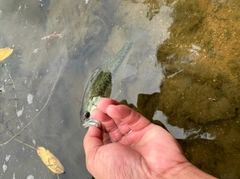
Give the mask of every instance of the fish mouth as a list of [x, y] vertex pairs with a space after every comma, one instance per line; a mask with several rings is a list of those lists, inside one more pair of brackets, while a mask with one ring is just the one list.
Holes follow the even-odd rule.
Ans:
[[97, 127], [101, 129], [101, 125], [102, 126], [100, 122], [91, 117], [91, 115], [89, 111], [85, 111], [83, 114], [83, 119], [82, 126], [85, 128], [92, 126]]
[[101, 129], [101, 125], [102, 126], [100, 122], [92, 118], [91, 118], [86, 122], [81, 125], [85, 128], [92, 126], [96, 127]]

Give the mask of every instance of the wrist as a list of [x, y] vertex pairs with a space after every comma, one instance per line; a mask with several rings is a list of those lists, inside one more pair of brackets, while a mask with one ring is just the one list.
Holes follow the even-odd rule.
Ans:
[[179, 165], [178, 166], [173, 168], [167, 172], [166, 179], [193, 179], [191, 178], [198, 179], [216, 179], [216, 178], [204, 172], [193, 165], [189, 162], [187, 162]]

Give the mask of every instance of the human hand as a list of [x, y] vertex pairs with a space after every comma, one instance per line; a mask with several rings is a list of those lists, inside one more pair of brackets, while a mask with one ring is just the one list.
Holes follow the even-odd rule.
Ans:
[[[105, 132], [95, 127], [90, 127], [84, 139], [84, 145], [86, 156], [86, 164], [89, 171], [95, 178], [100, 179], [126, 179], [124, 178], [141, 179], [178, 178], [188, 178], [187, 175], [193, 172], [199, 176], [206, 178], [211, 177], [199, 170], [186, 160], [179, 145], [172, 135], [164, 129], [152, 123], [140, 114], [124, 105], [120, 105], [114, 100], [104, 98], [99, 101], [98, 106], [92, 113], [93, 118], [101, 122]], [[193, 178], [197, 178], [195, 174]]]

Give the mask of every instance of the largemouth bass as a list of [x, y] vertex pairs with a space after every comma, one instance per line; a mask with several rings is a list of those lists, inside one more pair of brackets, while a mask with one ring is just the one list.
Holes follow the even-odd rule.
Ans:
[[124, 68], [126, 68], [127, 61], [133, 49], [133, 46], [142, 34], [139, 30], [134, 30], [135, 34], [130, 37], [125, 43], [121, 49], [116, 55], [116, 56], [110, 59], [101, 65], [96, 69], [93, 72], [89, 81], [88, 82], [84, 92], [83, 97], [82, 105], [80, 113], [81, 120], [83, 127], [95, 126], [99, 125], [98, 121], [97, 121], [91, 117], [91, 111], [97, 107], [97, 102], [103, 97], [110, 97], [115, 98], [120, 92], [119, 86], [118, 88], [116, 84], [120, 84], [120, 80], [121, 76], [116, 74], [120, 67], [121, 66], [120, 72], [121, 70], [122, 72]]

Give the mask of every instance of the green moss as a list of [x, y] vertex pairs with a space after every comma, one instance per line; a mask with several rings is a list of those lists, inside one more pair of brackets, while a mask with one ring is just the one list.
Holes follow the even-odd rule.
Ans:
[[172, 36], [177, 37], [178, 37], [190, 34], [188, 33], [193, 33], [197, 31], [200, 27], [201, 29], [202, 22], [205, 17], [205, 12], [199, 4], [199, 1], [197, 0], [179, 0], [176, 4], [173, 12], [172, 15], [174, 22], [170, 29], [172, 33]]

